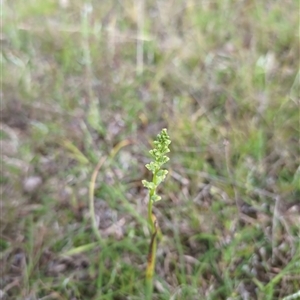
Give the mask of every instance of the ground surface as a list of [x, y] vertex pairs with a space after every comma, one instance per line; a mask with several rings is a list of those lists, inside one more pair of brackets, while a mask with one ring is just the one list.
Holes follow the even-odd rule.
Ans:
[[[281, 299], [300, 290], [299, 145], [299, 3], [293, 0], [279, 1], [267, 0], [217, 1], [130, 1], [12, 0], [2, 2], [2, 69], [1, 140], [0, 299], [143, 299], [145, 266], [150, 236], [147, 227], [147, 194], [140, 181], [150, 176], [144, 166], [150, 159], [148, 153], [153, 139], [162, 128], [166, 127], [172, 140], [168, 177], [159, 192], [163, 199], [154, 206], [163, 235], [158, 247], [154, 299]], [[89, 189], [92, 174], [99, 160], [102, 164], [95, 182], [95, 217], [101, 237], [100, 242], [92, 229]]]

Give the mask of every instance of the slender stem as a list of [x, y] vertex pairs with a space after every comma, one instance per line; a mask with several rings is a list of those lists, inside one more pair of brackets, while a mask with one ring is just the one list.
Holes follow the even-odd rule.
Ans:
[[151, 215], [151, 222], [152, 220], [154, 230], [152, 235], [150, 244], [149, 248], [147, 264], [146, 273], [146, 298], [147, 300], [151, 300], [152, 299], [153, 289], [153, 278], [155, 266], [156, 257], [157, 243], [157, 237], [158, 227], [156, 219], [154, 215]]
[[153, 227], [152, 214], [152, 208], [153, 204], [151, 200], [151, 191], [149, 195], [148, 210], [148, 221], [151, 231], [151, 235], [153, 231], [153, 229], [154, 225]]
[[[150, 190], [149, 194], [148, 211], [148, 221], [150, 226], [151, 232], [152, 235], [153, 233], [155, 228], [154, 227], [154, 223], [152, 217], [152, 208], [153, 204], [152, 197], [155, 193], [155, 189], [157, 188], [154, 188]], [[154, 172], [152, 181], [155, 185], [156, 186], [157, 179], [156, 172], [155, 174]]]
[[[152, 208], [153, 204], [152, 197], [155, 193], [156, 188], [155, 188], [151, 189], [149, 193], [148, 212], [148, 219], [151, 235], [151, 240], [149, 248], [147, 265], [146, 272], [146, 298], [147, 300], [151, 300], [152, 299], [153, 289], [153, 280], [155, 265], [156, 256], [157, 244], [157, 228], [158, 228], [155, 216], [152, 212]], [[155, 187], [156, 187], [157, 178], [156, 177], [156, 173], [154, 173], [153, 176], [152, 182], [155, 183]]]

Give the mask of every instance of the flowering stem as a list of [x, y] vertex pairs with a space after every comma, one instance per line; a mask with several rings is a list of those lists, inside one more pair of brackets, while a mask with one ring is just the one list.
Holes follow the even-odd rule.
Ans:
[[149, 190], [148, 215], [148, 220], [151, 236], [151, 241], [149, 247], [146, 272], [146, 299], [151, 300], [153, 292], [153, 279], [155, 267], [156, 252], [157, 246], [157, 235], [159, 231], [158, 223], [155, 216], [152, 211], [153, 203], [160, 200], [162, 198], [156, 194], [156, 190], [159, 184], [163, 182], [168, 172], [167, 170], [161, 169], [161, 166], [166, 163], [169, 159], [165, 154], [170, 151], [168, 147], [171, 142], [166, 129], [163, 129], [154, 142], [154, 149], [150, 150], [149, 152], [154, 159], [151, 163], [146, 165], [147, 169], [152, 172], [153, 176], [152, 179], [152, 183], [145, 180], [142, 181], [143, 185]]

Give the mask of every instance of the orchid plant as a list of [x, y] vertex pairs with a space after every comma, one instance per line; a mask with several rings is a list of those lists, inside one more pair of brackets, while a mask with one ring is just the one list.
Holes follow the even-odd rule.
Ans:
[[171, 141], [166, 129], [162, 129], [162, 130], [154, 142], [154, 148], [149, 151], [150, 154], [153, 159], [149, 164], [145, 164], [147, 169], [152, 172], [152, 181], [142, 180], [143, 185], [149, 190], [148, 215], [148, 220], [151, 233], [151, 240], [149, 248], [148, 258], [146, 272], [146, 293], [147, 299], [151, 299], [153, 291], [153, 278], [154, 274], [156, 253], [157, 245], [157, 236], [159, 228], [156, 218], [152, 210], [153, 204], [162, 199], [156, 192], [159, 185], [161, 183], [164, 181], [168, 172], [166, 169], [162, 169], [162, 166], [170, 159], [165, 155], [170, 152], [169, 147]]

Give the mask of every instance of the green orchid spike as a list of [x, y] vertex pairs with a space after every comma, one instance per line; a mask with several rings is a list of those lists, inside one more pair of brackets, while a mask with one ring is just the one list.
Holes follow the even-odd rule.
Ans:
[[169, 146], [171, 141], [166, 129], [163, 129], [160, 134], [157, 135], [157, 139], [154, 142], [154, 149], [148, 151], [154, 160], [148, 164], [146, 164], [146, 168], [151, 171], [153, 175], [152, 182], [148, 182], [147, 180], [142, 180], [143, 185], [149, 190], [150, 201], [155, 202], [161, 199], [156, 193], [156, 190], [159, 184], [164, 181], [168, 172], [167, 170], [161, 169], [162, 165], [166, 163], [170, 159], [164, 154], [170, 153]]
[[152, 211], [152, 204], [162, 199], [156, 192], [157, 188], [165, 179], [168, 172], [167, 170], [160, 168], [170, 159], [165, 155], [170, 152], [169, 147], [171, 141], [166, 129], [162, 129], [161, 133], [157, 135], [157, 137], [154, 143], [154, 148], [149, 151], [150, 154], [153, 159], [153, 161], [148, 164], [146, 164], [146, 168], [153, 173], [152, 181], [142, 180], [143, 185], [149, 190], [148, 215], [148, 219], [149, 225], [151, 232], [151, 240], [149, 248], [148, 259], [146, 271], [146, 299], [148, 300], [152, 299], [153, 287], [153, 279], [155, 267], [155, 263], [157, 244], [157, 235], [159, 231], [158, 223], [155, 216]]

